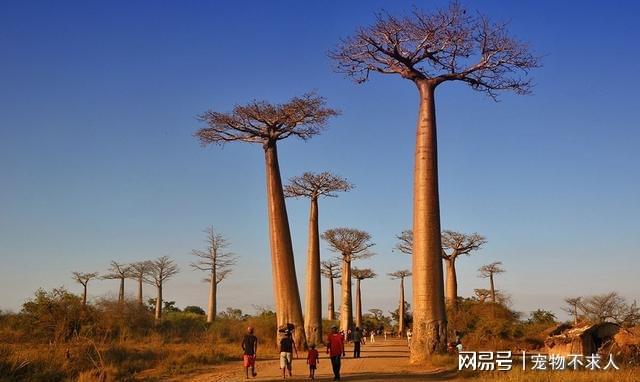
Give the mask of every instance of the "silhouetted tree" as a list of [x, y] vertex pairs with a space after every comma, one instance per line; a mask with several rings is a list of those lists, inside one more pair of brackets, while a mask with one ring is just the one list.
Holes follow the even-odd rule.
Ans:
[[89, 281], [98, 277], [98, 272], [88, 273], [76, 272], [72, 272], [72, 276], [74, 280], [83, 286], [83, 292], [82, 305], [86, 307], [87, 297], [87, 289]]
[[339, 191], [344, 192], [348, 191], [354, 186], [345, 179], [328, 172], [318, 174], [307, 172], [300, 176], [291, 178], [289, 184], [285, 186], [284, 191], [286, 197], [304, 197], [309, 198], [311, 202], [309, 220], [307, 267], [307, 277], [305, 301], [305, 330], [308, 342], [318, 344], [322, 342], [321, 283], [320, 254], [318, 219], [318, 198], [323, 197], [336, 197]]
[[225, 238], [220, 234], [215, 232], [213, 227], [209, 227], [204, 231], [207, 236], [206, 242], [207, 244], [207, 250], [193, 250], [192, 254], [198, 258], [198, 260], [190, 264], [192, 268], [208, 272], [208, 277], [204, 280], [209, 283], [209, 290], [207, 316], [207, 322], [214, 322], [217, 309], [217, 287], [232, 271], [232, 267], [236, 262], [236, 257], [231, 253], [224, 250], [230, 245]]
[[118, 302], [122, 304], [124, 302], [125, 284], [125, 279], [130, 278], [131, 276], [131, 271], [130, 266], [122, 263], [119, 263], [115, 261], [111, 261], [110, 266], [108, 270], [110, 273], [103, 275], [101, 279], [115, 279], [120, 280], [120, 283], [118, 297]]
[[367, 82], [370, 73], [394, 74], [410, 81], [417, 87], [420, 101], [417, 126], [414, 174], [413, 232], [414, 236], [413, 261], [414, 336], [411, 357], [412, 362], [425, 361], [430, 353], [437, 351], [446, 352], [447, 334], [441, 252], [435, 102], [435, 89], [442, 83], [453, 81], [467, 83], [473, 89], [495, 98], [498, 92], [505, 90], [521, 94], [529, 93], [531, 82], [527, 77], [529, 70], [539, 66], [536, 57], [531, 54], [527, 45], [509, 36], [504, 24], [497, 24], [480, 14], [468, 12], [456, 1], [447, 8], [429, 13], [416, 9], [408, 16], [396, 17], [386, 13], [378, 13], [376, 22], [371, 26], [359, 28], [354, 35], [342, 40], [328, 55], [334, 60], [336, 71], [344, 73], [358, 83]]
[[268, 208], [273, 280], [278, 326], [294, 323], [296, 331], [294, 337], [299, 348], [306, 348], [306, 342], [302, 311], [294, 261], [290, 232], [277, 154], [277, 141], [293, 136], [306, 140], [318, 134], [326, 125], [328, 119], [339, 114], [336, 110], [325, 107], [325, 99], [312, 93], [293, 98], [285, 104], [273, 104], [262, 101], [255, 101], [243, 106], [237, 105], [229, 114], [209, 110], [198, 117], [209, 126], [194, 133], [202, 145], [223, 144], [236, 141], [261, 144], [265, 154]]
[[640, 307], [637, 306], [637, 302], [627, 303], [626, 299], [615, 292], [609, 292], [609, 293], [585, 297], [578, 306], [585, 318], [589, 321], [595, 323], [612, 322], [622, 326], [629, 327], [640, 324]]

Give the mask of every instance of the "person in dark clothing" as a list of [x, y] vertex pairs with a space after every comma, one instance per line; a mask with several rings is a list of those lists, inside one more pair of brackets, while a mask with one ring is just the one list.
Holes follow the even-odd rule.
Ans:
[[290, 331], [287, 331], [284, 338], [280, 342], [280, 367], [282, 371], [282, 375], [284, 380], [286, 377], [286, 369], [290, 377], [292, 376], [292, 357], [294, 350], [296, 358], [298, 357], [298, 353]]
[[354, 332], [353, 335], [353, 342], [354, 346], [353, 355], [354, 358], [360, 358], [361, 349], [361, 345], [363, 340], [363, 334], [360, 328], [356, 327]]
[[249, 379], [249, 368], [251, 368], [251, 373], [254, 378], [258, 375], [255, 371], [255, 362], [257, 350], [258, 341], [257, 337], [253, 333], [254, 331], [252, 327], [248, 327], [247, 332], [243, 339], [242, 344], [242, 348], [244, 352], [243, 358], [243, 362], [245, 370], [245, 378]]
[[328, 336], [327, 345], [327, 353], [329, 354], [331, 362], [334, 375], [334, 381], [340, 380], [341, 357], [345, 356], [344, 341], [344, 336], [339, 333], [335, 325], [331, 327], [331, 332]]

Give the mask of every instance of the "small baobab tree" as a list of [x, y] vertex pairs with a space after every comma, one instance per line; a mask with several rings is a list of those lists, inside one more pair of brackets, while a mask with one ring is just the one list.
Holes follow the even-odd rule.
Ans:
[[484, 303], [487, 299], [491, 297], [491, 291], [487, 289], [481, 288], [478, 288], [474, 289], [474, 296], [480, 303]]
[[210, 110], [200, 115], [199, 119], [209, 125], [197, 131], [195, 135], [203, 146], [214, 144], [223, 144], [237, 141], [262, 145], [264, 151], [266, 167], [266, 187], [274, 293], [278, 327], [290, 323], [295, 325], [295, 340], [299, 348], [306, 347], [303, 318], [294, 260], [291, 238], [277, 153], [277, 142], [292, 136], [306, 140], [320, 133], [330, 118], [337, 115], [338, 111], [325, 106], [325, 100], [312, 92], [300, 97], [296, 97], [283, 104], [273, 104], [263, 101], [254, 101], [242, 106], [235, 106], [231, 112], [225, 113]]
[[157, 296], [155, 300], [155, 319], [159, 320], [162, 314], [163, 292], [163, 288], [166, 281], [178, 273], [179, 269], [175, 262], [167, 256], [163, 256], [151, 261], [150, 262], [150, 266], [148, 274], [145, 277], [145, 281], [150, 284], [155, 286], [157, 290]]
[[130, 278], [131, 274], [131, 270], [129, 265], [123, 263], [119, 263], [115, 261], [111, 261], [110, 265], [109, 272], [101, 277], [103, 279], [116, 279], [120, 281], [118, 297], [118, 301], [121, 305], [124, 301], [125, 295], [125, 279]]
[[580, 305], [582, 301], [582, 297], [568, 297], [564, 299], [564, 301], [567, 305], [563, 310], [568, 313], [573, 317], [574, 325], [577, 325], [579, 321], [579, 316], [578, 312]]
[[495, 303], [497, 302], [496, 296], [496, 292], [494, 282], [494, 275], [505, 272], [505, 271], [502, 267], [502, 262], [493, 262], [493, 263], [481, 266], [478, 270], [480, 274], [480, 277], [485, 278], [489, 278], [490, 282], [490, 293], [492, 302]]
[[329, 282], [328, 303], [328, 314], [327, 319], [331, 321], [335, 320], [336, 316], [335, 311], [334, 280], [338, 279], [341, 276], [339, 268], [340, 267], [340, 263], [334, 260], [326, 260], [321, 262], [321, 271], [323, 276], [327, 278]]
[[448, 230], [442, 231], [442, 242], [443, 250], [442, 255], [447, 266], [446, 289], [446, 301], [455, 309], [457, 309], [457, 295], [458, 285], [455, 264], [458, 257], [462, 255], [469, 255], [473, 252], [480, 249], [486, 242], [485, 237], [476, 233], [470, 234], [466, 234]]
[[362, 328], [362, 302], [361, 281], [368, 279], [374, 278], [378, 275], [374, 271], [368, 268], [361, 269], [359, 268], [353, 267], [351, 271], [352, 275], [352, 278], [356, 280], [356, 301], [355, 326], [361, 328]]
[[136, 262], [129, 265], [129, 277], [134, 280], [138, 283], [137, 300], [139, 305], [144, 305], [143, 298], [143, 285], [145, 278], [150, 271], [151, 263], [148, 261], [139, 261], [141, 262]]
[[419, 100], [415, 151], [413, 213], [414, 254], [412, 258], [414, 315], [411, 362], [425, 361], [430, 353], [446, 351], [447, 332], [441, 252], [438, 178], [435, 91], [438, 86], [446, 82], [457, 81], [468, 84], [474, 90], [486, 93], [494, 99], [500, 91], [512, 91], [519, 95], [530, 92], [531, 80], [526, 77], [530, 70], [539, 66], [536, 57], [531, 54], [527, 45], [511, 37], [504, 24], [493, 23], [485, 16], [467, 11], [455, 1], [448, 8], [428, 13], [416, 9], [409, 15], [398, 17], [381, 12], [372, 26], [359, 28], [353, 35], [342, 40], [328, 55], [333, 59], [335, 69], [358, 83], [367, 82], [371, 73], [398, 75], [412, 82], [418, 90]]
[[225, 248], [228, 248], [229, 244], [222, 234], [218, 233], [217, 234], [211, 226], [204, 231], [207, 235], [206, 242], [207, 250], [193, 250], [191, 253], [199, 259], [189, 265], [195, 269], [208, 272], [208, 277], [204, 280], [209, 283], [209, 290], [207, 316], [207, 322], [213, 322], [217, 311], [217, 291], [218, 285], [232, 272], [232, 267], [236, 262], [236, 258], [231, 252], [227, 252]]
[[307, 172], [301, 176], [293, 177], [285, 187], [284, 192], [286, 197], [304, 197], [309, 198], [311, 203], [310, 210], [308, 231], [307, 278], [305, 300], [305, 331], [308, 342], [317, 344], [322, 343], [321, 280], [319, 232], [318, 201], [319, 197], [336, 197], [339, 191], [345, 192], [350, 190], [353, 186], [345, 179], [328, 172], [318, 174]]
[[405, 230], [395, 237], [399, 240], [396, 244], [395, 248], [402, 253], [412, 255], [413, 238], [413, 234], [412, 230]]
[[413, 274], [408, 270], [400, 270], [395, 272], [387, 274], [390, 278], [396, 280], [400, 279], [400, 294], [398, 314], [398, 325], [399, 335], [402, 336], [405, 330], [405, 321], [404, 323], [405, 316], [405, 302], [404, 283], [404, 279], [411, 276]]
[[77, 282], [83, 286], [83, 297], [82, 302], [83, 306], [86, 306], [87, 300], [87, 293], [88, 285], [89, 281], [98, 277], [98, 272], [87, 273], [77, 272], [72, 272], [72, 276], [73, 280]]
[[342, 294], [340, 314], [340, 328], [346, 332], [353, 327], [353, 317], [351, 271], [352, 261], [368, 257], [373, 255], [369, 250], [374, 244], [370, 242], [371, 238], [368, 232], [350, 228], [337, 228], [327, 230], [322, 234], [322, 238], [327, 242], [331, 250], [340, 254], [338, 259], [342, 261], [341, 280], [341, 286]]

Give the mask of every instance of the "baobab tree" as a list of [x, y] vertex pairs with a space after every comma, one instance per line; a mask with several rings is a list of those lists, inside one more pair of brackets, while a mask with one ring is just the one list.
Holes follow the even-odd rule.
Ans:
[[157, 290], [157, 296], [155, 300], [155, 319], [159, 320], [162, 314], [163, 292], [163, 287], [166, 281], [178, 273], [179, 269], [175, 262], [167, 256], [163, 256], [151, 261], [150, 262], [150, 266], [148, 274], [145, 277], [145, 281], [150, 284], [155, 286]]
[[378, 275], [374, 271], [368, 268], [361, 269], [354, 267], [351, 269], [352, 278], [356, 280], [356, 302], [355, 325], [357, 327], [362, 328], [362, 304], [361, 281], [364, 280], [374, 278]]
[[577, 325], [579, 320], [578, 310], [580, 305], [582, 301], [582, 297], [568, 297], [564, 299], [564, 301], [567, 305], [567, 307], [563, 308], [563, 310], [570, 314], [573, 317], [574, 325]]
[[388, 273], [388, 276], [395, 280], [398, 279], [400, 280], [400, 294], [398, 316], [398, 321], [399, 335], [402, 336], [405, 330], [405, 321], [404, 323], [405, 315], [405, 304], [404, 283], [404, 279], [411, 276], [413, 274], [408, 270], [400, 270], [392, 273]]
[[351, 271], [351, 267], [352, 261], [368, 257], [373, 255], [369, 250], [374, 244], [370, 242], [371, 237], [367, 232], [350, 228], [336, 228], [327, 230], [322, 234], [322, 238], [328, 243], [331, 250], [340, 254], [338, 258], [342, 261], [341, 280], [341, 288], [342, 294], [340, 314], [340, 329], [346, 332], [353, 327], [353, 319]]
[[101, 277], [103, 279], [116, 279], [120, 281], [119, 291], [118, 296], [118, 301], [121, 305], [124, 301], [125, 287], [125, 279], [130, 278], [131, 276], [131, 271], [130, 266], [122, 263], [119, 263], [115, 261], [111, 261], [109, 271], [110, 273], [106, 274]]
[[86, 306], [87, 298], [87, 294], [88, 284], [90, 280], [98, 277], [98, 272], [88, 273], [76, 272], [72, 272], [72, 276], [73, 280], [77, 282], [83, 286], [83, 306]]
[[272, 104], [265, 101], [253, 101], [244, 106], [236, 105], [231, 112], [225, 113], [210, 110], [200, 115], [199, 119], [209, 126], [196, 131], [195, 135], [203, 146], [214, 144], [223, 144], [236, 141], [261, 144], [264, 150], [266, 167], [266, 186], [273, 281], [278, 327], [291, 323], [295, 325], [295, 340], [299, 348], [306, 347], [303, 318], [294, 260], [291, 238], [277, 153], [277, 142], [292, 136], [306, 140], [320, 133], [330, 118], [337, 115], [338, 111], [325, 106], [325, 100], [312, 92], [300, 97], [296, 97], [283, 104]]
[[151, 265], [149, 261], [139, 261], [141, 262], [136, 262], [129, 265], [129, 277], [137, 281], [138, 285], [137, 300], [139, 305], [144, 305], [143, 298], [143, 285], [145, 277], [149, 272]]
[[442, 256], [447, 265], [446, 290], [446, 299], [453, 309], [457, 309], [457, 288], [458, 286], [455, 265], [457, 258], [462, 255], [469, 255], [474, 251], [479, 250], [486, 242], [486, 238], [478, 233], [466, 234], [448, 230], [442, 232], [441, 238], [443, 249]]
[[411, 362], [425, 361], [429, 354], [437, 351], [446, 352], [447, 332], [441, 252], [435, 101], [435, 90], [441, 84], [452, 81], [463, 82], [495, 99], [499, 91], [512, 91], [519, 95], [530, 92], [531, 80], [526, 77], [530, 70], [538, 66], [537, 58], [530, 53], [527, 45], [509, 36], [505, 25], [493, 23], [486, 16], [466, 11], [458, 2], [453, 2], [448, 8], [428, 13], [416, 9], [409, 15], [397, 17], [384, 13], [378, 14], [375, 24], [357, 30], [355, 34], [342, 40], [328, 55], [333, 59], [335, 69], [358, 83], [367, 82], [370, 73], [395, 74], [412, 82], [417, 87], [419, 99], [415, 154], [413, 212], [414, 255], [412, 259], [413, 277], [414, 332]]
[[328, 320], [332, 321], [335, 320], [335, 311], [334, 288], [334, 280], [335, 280], [341, 277], [339, 268], [340, 264], [336, 261], [332, 260], [326, 260], [321, 262], [321, 271], [322, 275], [326, 277], [329, 282], [328, 303]]
[[485, 278], [489, 278], [490, 282], [490, 293], [492, 302], [496, 303], [497, 299], [496, 298], [496, 292], [494, 282], [494, 275], [505, 272], [505, 270], [501, 267], [503, 262], [493, 262], [493, 263], [481, 266], [478, 270], [480, 274], [480, 277]]
[[354, 186], [345, 179], [328, 172], [318, 174], [307, 172], [301, 176], [293, 177], [285, 187], [284, 192], [286, 197], [304, 197], [309, 198], [311, 203], [310, 208], [308, 231], [307, 268], [307, 278], [305, 300], [305, 331], [308, 342], [318, 344], [322, 342], [321, 281], [319, 232], [318, 201], [319, 197], [337, 197], [338, 191], [347, 192]]
[[475, 298], [481, 303], [484, 303], [491, 295], [491, 291], [487, 289], [481, 288], [475, 288], [474, 291]]
[[405, 230], [395, 237], [399, 240], [394, 248], [402, 253], [412, 255], [413, 238], [413, 234], [412, 230]]
[[207, 322], [214, 322], [217, 309], [217, 292], [218, 284], [222, 282], [232, 271], [232, 267], [236, 262], [236, 258], [232, 253], [225, 250], [229, 245], [224, 236], [214, 231], [213, 227], [210, 226], [204, 231], [207, 236], [206, 242], [207, 247], [206, 250], [193, 250], [191, 253], [199, 259], [195, 262], [191, 262], [190, 266], [199, 270], [208, 272], [208, 277], [204, 280], [209, 283], [209, 290], [207, 316]]

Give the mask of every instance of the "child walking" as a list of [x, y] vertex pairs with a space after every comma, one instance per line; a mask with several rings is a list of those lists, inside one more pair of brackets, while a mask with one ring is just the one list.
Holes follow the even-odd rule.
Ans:
[[317, 349], [316, 351], [316, 347], [314, 343], [310, 345], [310, 351], [309, 349], [307, 359], [307, 363], [309, 366], [309, 375], [310, 379], [314, 380], [315, 378], [315, 372], [319, 363], [319, 353]]

